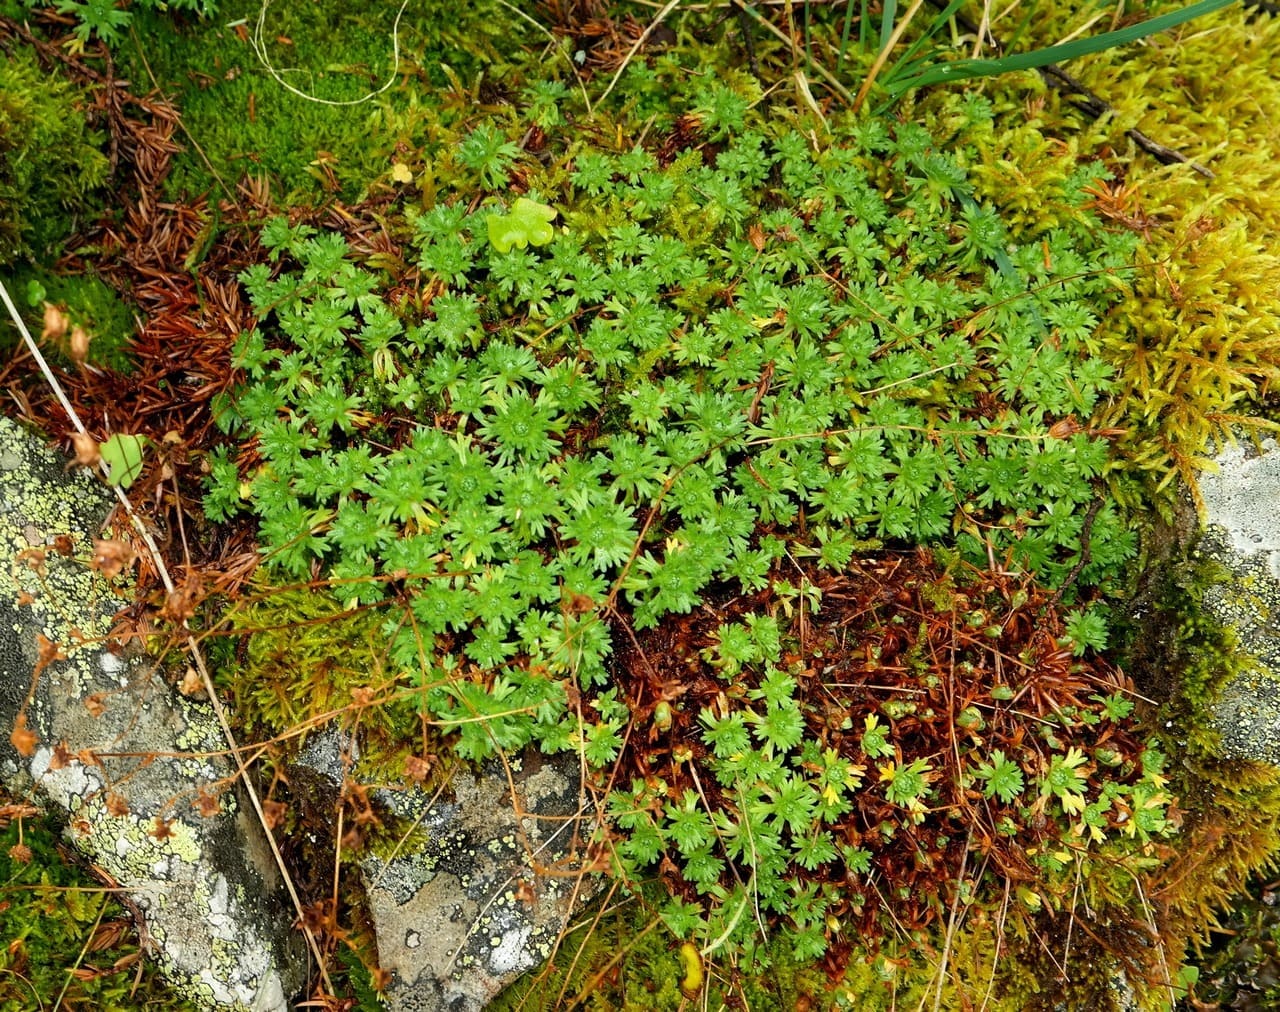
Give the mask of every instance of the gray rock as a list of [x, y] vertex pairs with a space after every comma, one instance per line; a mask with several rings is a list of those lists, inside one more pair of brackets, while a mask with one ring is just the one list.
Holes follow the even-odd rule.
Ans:
[[[380, 967], [391, 975], [384, 995], [393, 1012], [470, 1012], [481, 1009], [512, 980], [545, 962], [572, 909], [597, 891], [600, 876], [581, 873], [592, 821], [583, 817], [579, 759], [571, 755], [547, 757], [530, 750], [507, 766], [497, 761], [486, 764], [478, 776], [461, 772], [452, 778], [447, 799], [415, 786], [374, 792], [374, 804], [413, 825], [414, 847], [383, 856], [367, 856], [359, 866], [376, 934]], [[298, 761], [337, 790], [353, 748], [332, 731], [310, 737]]]
[[1218, 622], [1232, 631], [1238, 642], [1238, 653], [1247, 663], [1220, 690], [1213, 723], [1221, 738], [1221, 753], [1224, 758], [1261, 760], [1280, 767], [1280, 447], [1269, 437], [1260, 442], [1260, 452], [1248, 439], [1222, 449], [1216, 457], [1219, 471], [1203, 473], [1198, 484], [1204, 507], [1201, 518], [1202, 534], [1195, 549], [1198, 556], [1218, 562], [1223, 577], [1204, 589], [1203, 604]]
[[[0, 416], [0, 728], [0, 773], [10, 791], [33, 795], [66, 819], [68, 839], [91, 861], [114, 877], [145, 916], [142, 933], [167, 977], [179, 991], [204, 1009], [283, 1011], [304, 981], [304, 952], [262, 831], [233, 786], [237, 782], [212, 710], [174, 693], [150, 658], [109, 643], [112, 616], [129, 598], [86, 564], [115, 498], [88, 472], [68, 473], [64, 463], [7, 419]], [[19, 751], [7, 736], [21, 714], [34, 737]], [[217, 795], [221, 811], [208, 819], [193, 809], [193, 801]], [[40, 667], [41, 637], [65, 654]], [[55, 549], [59, 537], [70, 537], [70, 557]]]

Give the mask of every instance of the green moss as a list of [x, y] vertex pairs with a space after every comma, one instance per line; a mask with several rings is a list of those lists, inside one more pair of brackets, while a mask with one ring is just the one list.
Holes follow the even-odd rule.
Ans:
[[[44, 301], [60, 307], [66, 311], [72, 325], [82, 326], [92, 336], [86, 361], [91, 365], [127, 372], [132, 368], [127, 346], [136, 331], [134, 313], [120, 295], [95, 274], [61, 275], [47, 269], [26, 265], [16, 271], [11, 282], [6, 283], [31, 332], [38, 337], [42, 328], [41, 319]], [[18, 333], [5, 313], [0, 320], [0, 352], [6, 352], [17, 344]], [[49, 342], [44, 342], [43, 352], [62, 364], [69, 367], [71, 363], [64, 350]]]
[[[1100, 337], [1103, 352], [1119, 366], [1124, 390], [1100, 422], [1132, 428], [1125, 440], [1136, 466], [1158, 472], [1172, 468], [1192, 479], [1205, 444], [1251, 415], [1256, 425], [1268, 388], [1280, 378], [1280, 137], [1280, 20], [1235, 6], [1125, 51], [1124, 59], [1083, 59], [1072, 71], [1113, 105], [1115, 115], [1088, 130], [1095, 143], [1113, 146], [1127, 191], [1116, 210], [1151, 223], [1151, 239], [1143, 251], [1130, 300], [1106, 321]], [[1160, 166], [1138, 151], [1123, 131], [1138, 129], [1214, 172], [1209, 180], [1187, 165]]]
[[379, 631], [385, 616], [375, 609], [346, 610], [329, 592], [313, 588], [268, 591], [233, 608], [224, 619], [234, 635], [246, 637], [246, 647], [235, 663], [220, 672], [218, 679], [243, 724], [270, 735], [297, 728], [321, 728], [333, 722], [360, 737], [362, 771], [375, 778], [400, 777], [407, 754], [433, 755], [437, 744], [422, 721], [418, 695], [404, 687], [386, 667], [386, 641]]
[[[230, 0], [213, 21], [173, 27], [170, 13], [137, 11], [133, 39], [119, 54], [134, 82], [153, 82], [175, 99], [183, 115], [182, 139], [189, 149], [177, 157], [167, 184], [170, 194], [192, 197], [214, 188], [226, 192], [246, 175], [267, 181], [275, 201], [313, 203], [330, 193], [354, 199], [371, 180], [387, 172], [400, 118], [444, 105], [437, 92], [450, 88], [451, 74], [480, 87], [482, 65], [499, 62], [498, 43], [521, 42], [523, 31], [510, 31], [509, 18], [488, 2], [407, 6], [399, 25], [399, 68], [394, 63], [393, 33], [397, 4], [354, 5], [338, 2], [264, 6], [252, 0]], [[261, 10], [263, 54], [275, 71], [274, 76], [251, 44]], [[392, 87], [366, 102], [348, 105], [381, 88], [390, 78]]]
[[108, 162], [99, 149], [103, 138], [91, 129], [85, 113], [88, 97], [62, 79], [50, 76], [26, 47], [15, 45], [0, 61], [0, 269], [24, 259], [52, 260], [68, 233], [100, 207], [99, 189], [107, 178]]
[[137, 938], [127, 913], [103, 886], [67, 857], [52, 823], [40, 818], [17, 818], [0, 831], [0, 936], [7, 942], [0, 950], [0, 1007], [11, 1009], [50, 1007], [56, 999], [60, 1008], [125, 1012], [145, 1010], [189, 1010], [194, 1007], [168, 991], [153, 965], [142, 961]]

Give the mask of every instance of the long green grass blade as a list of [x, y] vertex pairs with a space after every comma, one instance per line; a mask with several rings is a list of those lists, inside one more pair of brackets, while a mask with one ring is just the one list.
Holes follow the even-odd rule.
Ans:
[[877, 53], [885, 48], [893, 31], [897, 7], [897, 0], [884, 0]]
[[966, 0], [951, 0], [947, 7], [936, 14], [927, 28], [904, 51], [894, 62], [885, 80], [890, 83], [901, 75], [911, 72], [905, 68], [919, 66], [931, 57], [925, 57], [918, 60], [913, 59], [918, 51], [931, 41], [938, 32], [942, 30], [955, 13], [965, 4]]
[[1025, 53], [1008, 55], [997, 59], [974, 60], [968, 59], [933, 66], [883, 82], [885, 90], [895, 98], [912, 88], [959, 81], [979, 77], [993, 76], [1011, 71], [1038, 68], [1053, 63], [1059, 63], [1126, 44], [1174, 27], [1201, 16], [1230, 6], [1237, 0], [1201, 0], [1189, 6], [1119, 30]]
[[854, 7], [853, 0], [846, 0], [846, 7], [836, 68], [837, 77], [841, 74], [844, 60], [848, 47], [854, 13]]

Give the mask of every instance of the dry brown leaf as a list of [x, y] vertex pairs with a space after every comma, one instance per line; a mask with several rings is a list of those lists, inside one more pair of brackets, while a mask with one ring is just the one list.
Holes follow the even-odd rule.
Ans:
[[59, 743], [54, 747], [53, 754], [48, 767], [52, 770], [59, 770], [69, 765], [76, 760], [76, 756], [70, 751], [65, 741]]
[[40, 814], [40, 809], [32, 805], [20, 802], [0, 805], [0, 826], [6, 825], [13, 819], [31, 818]]
[[268, 828], [273, 829], [280, 825], [284, 818], [287, 811], [287, 806], [283, 803], [269, 799], [262, 802], [264, 820]]
[[196, 799], [192, 802], [192, 806], [202, 818], [213, 818], [222, 812], [217, 798], [202, 790], [197, 793]]
[[10, 847], [8, 851], [9, 857], [14, 861], [21, 864], [29, 864], [33, 857], [33, 853], [30, 847], [22, 843], [17, 843]]
[[129, 935], [132, 927], [129, 921], [122, 919], [116, 919], [101, 923], [94, 931], [89, 946], [89, 950], [96, 952], [114, 948]]
[[90, 567], [99, 571], [108, 579], [113, 579], [130, 566], [138, 558], [132, 547], [125, 542], [113, 539], [107, 540], [94, 538], [94, 556]]
[[1048, 430], [1048, 435], [1052, 438], [1067, 439], [1085, 429], [1072, 415], [1068, 416], [1054, 423]]
[[24, 757], [30, 757], [34, 754], [39, 741], [38, 736], [27, 727], [27, 716], [24, 712], [17, 715], [10, 737], [10, 742], [18, 753]]
[[108, 793], [105, 797], [105, 806], [108, 813], [115, 817], [122, 817], [130, 813], [130, 809], [126, 800], [119, 794], [113, 791]]
[[71, 435], [75, 456], [75, 463], [82, 466], [93, 467], [97, 465], [101, 459], [98, 442], [89, 434], [77, 432]]
[[55, 661], [64, 660], [67, 655], [59, 645], [50, 640], [41, 633], [37, 632], [36, 635], [38, 656], [36, 665], [32, 677], [38, 677], [43, 670]]
[[77, 325], [72, 328], [68, 348], [68, 355], [77, 366], [83, 366], [88, 354], [91, 337], [83, 327]]
[[47, 572], [45, 563], [47, 559], [46, 553], [43, 549], [31, 548], [16, 553], [15, 560], [43, 577]]
[[204, 681], [193, 667], [188, 667], [178, 685], [179, 692], [186, 697], [195, 697], [204, 693]]
[[420, 784], [426, 780], [434, 764], [434, 757], [425, 758], [413, 755], [409, 755], [404, 762], [404, 772], [406, 777]]
[[66, 333], [69, 325], [69, 319], [67, 315], [61, 308], [45, 301], [44, 305], [43, 326], [40, 340], [59, 339]]

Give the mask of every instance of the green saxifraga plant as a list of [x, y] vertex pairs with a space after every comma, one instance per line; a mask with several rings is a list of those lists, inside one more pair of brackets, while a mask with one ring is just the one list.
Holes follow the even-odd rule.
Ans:
[[[1055, 439], [1053, 424], [1090, 411], [1109, 386], [1110, 368], [1080, 352], [1132, 251], [1132, 238], [1086, 221], [1004, 256], [996, 211], [961, 202], [965, 179], [917, 127], [891, 137], [875, 122], [855, 129], [852, 145], [815, 153], [802, 135], [740, 137], [710, 169], [687, 157], [662, 170], [646, 152], [579, 157], [569, 176], [564, 227], [542, 254], [531, 248], [497, 252], [461, 205], [439, 205], [416, 221], [421, 269], [446, 286], [423, 321], [402, 320], [379, 296], [380, 278], [352, 262], [341, 240], [274, 223], [262, 236], [267, 248], [300, 264], [295, 272], [253, 267], [244, 279], [266, 325], [242, 337], [236, 357], [251, 382], [223, 410], [223, 424], [254, 435], [254, 458], [216, 457], [207, 508], [213, 518], [248, 507], [262, 518], [262, 540], [276, 570], [299, 578], [324, 562], [352, 602], [380, 600], [386, 578], [407, 578], [413, 605], [394, 635], [397, 663], [421, 673], [423, 658], [456, 696], [456, 669], [469, 663], [495, 673], [505, 692], [573, 674], [584, 685], [604, 682], [608, 637], [594, 610], [624, 597], [642, 629], [669, 612], [688, 612], [714, 580], [760, 589], [773, 562], [789, 551], [840, 567], [864, 537], [924, 542], [954, 536], [974, 558], [1007, 557], [1051, 583], [1070, 571], [1107, 446], [1079, 432]], [[1132, 550], [1132, 538], [1108, 505], [1093, 522], [1087, 581], [1105, 580]], [[905, 196], [886, 202], [867, 166], [887, 158]], [[473, 725], [468, 750], [488, 753], [484, 730]], [[510, 743], [529, 740], [535, 721], [528, 715]], [[1010, 269], [990, 265], [998, 250]]]
[[[1107, 584], [1134, 550], [1132, 535], [1095, 485], [1108, 448], [1077, 425], [1110, 389], [1111, 369], [1084, 352], [1099, 315], [1120, 287], [1135, 241], [1084, 214], [1011, 246], [996, 209], [975, 202], [964, 173], [920, 127], [869, 122], [838, 131], [827, 146], [797, 132], [770, 137], [731, 122], [746, 110], [721, 102], [728, 142], [710, 164], [695, 150], [662, 166], [649, 151], [582, 152], [549, 170], [511, 207], [441, 202], [412, 221], [417, 267], [436, 292], [422, 317], [396, 311], [381, 294], [387, 279], [357, 263], [342, 239], [276, 219], [262, 233], [270, 259], [242, 277], [263, 322], [236, 344], [246, 383], [220, 406], [220, 424], [245, 442], [214, 457], [205, 511], [215, 520], [246, 509], [256, 515], [270, 568], [283, 577], [327, 575], [350, 606], [397, 604], [384, 623], [391, 664], [424, 713], [456, 733], [459, 754], [475, 758], [534, 742], [548, 752], [578, 747], [597, 768], [618, 758], [632, 711], [609, 669], [612, 620], [641, 632], [725, 589], [773, 593], [803, 613], [818, 596], [777, 576], [787, 559], [836, 573], [873, 545], [956, 541], [969, 558], [1034, 572], [1047, 583]], [[864, 862], [804, 829], [865, 778], [859, 763], [804, 746], [806, 714], [794, 698], [792, 679], [757, 622], [716, 663], [765, 666], [739, 706], [704, 719], [705, 745], [728, 759], [745, 739], [759, 755], [764, 825], [797, 841], [800, 867]], [[714, 893], [726, 864], [711, 842], [725, 832], [695, 790], [655, 803], [691, 883]], [[886, 760], [878, 771], [888, 803], [922, 816], [935, 766], [919, 757]], [[490, 132], [469, 146], [476, 171], [510, 156]], [[808, 956], [822, 951], [825, 924], [796, 921]], [[992, 766], [993, 794], [1016, 795], [1014, 778]], [[669, 923], [687, 931], [697, 913], [674, 902]], [[1077, 194], [1102, 171], [1085, 165], [1069, 184]], [[631, 868], [651, 856], [633, 825]], [[1063, 778], [1056, 799], [1082, 797]], [[965, 114], [981, 122], [986, 108], [972, 100]]]

